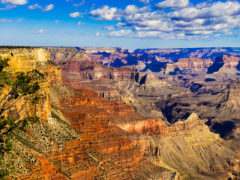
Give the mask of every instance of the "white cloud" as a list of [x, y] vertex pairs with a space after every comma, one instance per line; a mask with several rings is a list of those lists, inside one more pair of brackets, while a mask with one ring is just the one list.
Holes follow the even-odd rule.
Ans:
[[137, 13], [138, 12], [138, 8], [134, 5], [128, 5], [125, 10], [126, 13], [129, 14]]
[[98, 32], [96, 34], [97, 37], [102, 36], [103, 36], [103, 34]]
[[43, 10], [44, 11], [51, 11], [54, 7], [54, 5], [52, 4], [50, 4], [46, 6]]
[[147, 4], [151, 1], [149, 0], [138, 0], [141, 2]]
[[23, 21], [23, 19], [21, 18], [15, 19], [11, 19], [1, 18], [0, 21], [0, 23], [19, 23]]
[[118, 31], [113, 31], [109, 33], [109, 36], [119, 37], [123, 37], [128, 36], [128, 37], [132, 36], [132, 31], [130, 30], [120, 30]]
[[117, 8], [111, 8], [108, 6], [104, 6], [102, 7], [97, 9], [90, 12], [90, 16], [91, 15], [95, 17], [99, 17], [99, 19], [104, 20], [120, 20], [119, 17], [118, 11]]
[[209, 8], [209, 11], [211, 11], [213, 16], [231, 15], [233, 15], [240, 14], [240, 3], [238, 1], [234, 1], [220, 2], [221, 1], [218, 2], [213, 4], [212, 7]]
[[189, 4], [189, 0], [164, 0], [166, 1], [159, 2], [156, 6], [156, 7], [161, 8], [180, 8], [187, 7]]
[[41, 9], [42, 8], [39, 4], [35, 3], [36, 4], [30, 5], [29, 4], [28, 9], [32, 10], [37, 9]]
[[81, 16], [81, 13], [79, 12], [74, 12], [72, 13], [71, 13], [68, 15], [72, 18], [76, 18]]
[[57, 24], [61, 21], [58, 20], [55, 20], [54, 23]]
[[124, 13], [130, 14], [143, 13], [149, 11], [149, 7], [148, 6], [141, 8], [136, 7], [138, 6], [132, 5], [128, 5], [125, 10]]
[[78, 7], [84, 5], [85, 1], [86, 0], [80, 0], [82, 1], [76, 4], [73, 4], [73, 6]]
[[0, 23], [8, 23], [12, 22], [12, 20], [3, 18], [1, 20], [0, 18]]
[[[134, 5], [129, 5], [124, 9], [111, 8], [107, 6], [91, 11], [90, 14], [100, 20], [107, 20], [109, 21], [114, 20], [118, 21], [115, 26], [110, 27], [106, 27], [103, 29], [110, 31], [107, 35], [118, 37], [132, 37], [145, 38], [150, 37], [150, 38], [173, 39], [197, 39], [202, 38], [217, 37], [220, 35], [231, 35], [233, 30], [237, 30], [240, 29], [240, 2], [236, 1], [228, 0], [224, 2], [219, 1], [213, 3], [207, 2], [203, 2], [194, 6], [189, 4], [189, 1], [177, 1], [167, 0], [160, 3], [164, 3], [168, 2], [168, 6], [163, 4], [161, 7], [172, 7], [171, 11], [166, 10], [152, 9], [148, 6], [140, 8]], [[171, 2], [176, 2], [175, 4], [171, 4]]]
[[104, 30], [110, 31], [113, 31], [114, 30], [114, 26], [106, 26], [105, 25]]
[[23, 5], [27, 4], [28, 1], [26, 0], [1, 0], [1, 3], [3, 4], [7, 4], [10, 3], [8, 4], [19, 5]]
[[54, 5], [52, 4], [47, 5], [43, 8], [42, 6], [37, 3], [36, 3], [32, 5], [30, 5], [29, 4], [28, 9], [33, 10], [37, 9], [41, 9], [43, 11], [51, 11], [54, 7]]
[[46, 34], [47, 32], [47, 30], [43, 29], [39, 29], [39, 30], [33, 33], [34, 34]]
[[4, 7], [0, 8], [0, 10], [9, 10], [17, 7], [17, 6], [12, 4], [8, 4]]

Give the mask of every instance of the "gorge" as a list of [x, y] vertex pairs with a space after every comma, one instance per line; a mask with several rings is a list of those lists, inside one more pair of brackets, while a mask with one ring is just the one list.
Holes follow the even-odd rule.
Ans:
[[[10, 160], [14, 166], [14, 171], [6, 178], [13, 179], [145, 179], [163, 180], [209, 179], [240, 179], [240, 145], [239, 141], [240, 131], [239, 93], [240, 57], [239, 49], [235, 48], [164, 49], [139, 49], [134, 51], [118, 48], [98, 48], [22, 47], [0, 47], [0, 56], [9, 58], [9, 66], [8, 71], [25, 71], [36, 69], [45, 75], [46, 80], [41, 86], [42, 98], [36, 108], [36, 113], [40, 118], [40, 122], [30, 125], [25, 133], [16, 131], [13, 137], [13, 151], [4, 157], [5, 167]], [[23, 116], [34, 109], [30, 104], [18, 116]], [[24, 105], [19, 102], [10, 110], [15, 112]]]

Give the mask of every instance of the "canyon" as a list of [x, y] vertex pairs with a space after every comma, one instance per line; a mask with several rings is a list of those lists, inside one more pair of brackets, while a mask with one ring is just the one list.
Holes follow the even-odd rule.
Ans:
[[[189, 179], [240, 179], [240, 145], [239, 140], [240, 132], [239, 91], [240, 83], [238, 79], [239, 73], [240, 52], [238, 48], [159, 49], [131, 50], [119, 48], [67, 48], [53, 47], [31, 48], [1, 48], [0, 50], [0, 56], [10, 58], [8, 71], [27, 71], [33, 69], [37, 69], [45, 75], [46, 80], [41, 86], [42, 99], [36, 110], [38, 115], [41, 119], [39, 123], [30, 125], [26, 133], [16, 131], [13, 138], [14, 148], [9, 156], [4, 157], [7, 163], [10, 158], [14, 165], [15, 169], [8, 179], [144, 179], [172, 180]], [[32, 111], [32, 106], [28, 104], [20, 116]], [[23, 105], [19, 102], [10, 111], [16, 111]]]

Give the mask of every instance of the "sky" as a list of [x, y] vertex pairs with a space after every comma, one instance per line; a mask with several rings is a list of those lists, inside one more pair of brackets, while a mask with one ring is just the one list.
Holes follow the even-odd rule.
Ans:
[[89, 47], [120, 47], [132, 49], [143, 48], [169, 48], [214, 47], [240, 47], [240, 0], [0, 0], [0, 45], [46, 46], [66, 46]]

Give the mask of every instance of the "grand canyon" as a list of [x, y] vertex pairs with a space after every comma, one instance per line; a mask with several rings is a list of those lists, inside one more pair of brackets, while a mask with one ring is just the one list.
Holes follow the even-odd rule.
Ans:
[[209, 180], [213, 179], [226, 180], [240, 179], [240, 91], [240, 48], [196, 48], [162, 49], [144, 49], [130, 50], [122, 48], [60, 47], [0, 47], [0, 58], [9, 58], [9, 66], [7, 72], [29, 71], [35, 69], [44, 74], [45, 80], [40, 86], [41, 97], [38, 105], [24, 104], [23, 100], [19, 101], [5, 113], [20, 118], [31, 112], [35, 111], [39, 118], [39, 122], [28, 125], [26, 131], [13, 131], [12, 143], [14, 148], [9, 153], [4, 154], [2, 166], [7, 167], [11, 163], [14, 169], [5, 179], [90, 179], [126, 179], [179, 180], [196, 179]]

